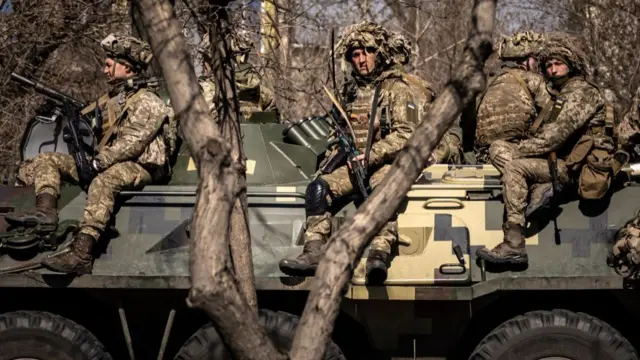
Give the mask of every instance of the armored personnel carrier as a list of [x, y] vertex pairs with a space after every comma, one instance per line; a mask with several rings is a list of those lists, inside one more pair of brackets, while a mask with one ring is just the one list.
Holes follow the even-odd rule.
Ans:
[[[363, 259], [349, 284], [325, 359], [515, 359], [530, 360], [637, 359], [638, 332], [634, 330], [638, 317], [638, 295], [632, 282], [617, 274], [605, 261], [619, 228], [632, 216], [640, 199], [640, 191], [629, 178], [607, 201], [589, 204], [569, 199], [556, 211], [543, 211], [529, 222], [527, 229], [528, 268], [515, 269], [491, 269], [476, 261], [475, 250], [482, 246], [494, 247], [502, 238], [503, 206], [499, 173], [491, 166], [433, 165], [423, 171], [399, 209], [399, 243], [384, 286], [366, 286]], [[0, 360], [29, 358], [65, 360], [114, 359], [165, 359], [198, 360], [231, 358], [204, 313], [186, 308], [185, 301], [190, 284], [188, 263], [189, 219], [196, 199], [197, 171], [185, 147], [179, 153], [170, 182], [120, 194], [114, 224], [90, 275], [66, 276], [37, 268], [38, 259], [63, 244], [82, 216], [87, 194], [72, 186], [64, 187], [59, 206], [61, 222], [56, 235], [2, 236], [0, 287]], [[321, 118], [306, 118], [290, 126], [268, 122], [243, 124], [253, 256], [261, 319], [271, 336], [282, 349], [288, 347], [308, 294], [309, 279], [284, 276], [277, 267], [280, 259], [301, 253], [305, 187], [322, 158], [329, 128]], [[55, 123], [33, 121], [27, 129], [21, 149], [24, 161], [46, 151], [66, 152], [66, 144], [55, 135]], [[1, 213], [33, 207], [34, 195], [31, 187], [0, 187], [0, 232], [7, 230]], [[356, 209], [352, 204], [337, 210], [336, 227]], [[552, 220], [556, 218], [560, 233], [557, 241]]]

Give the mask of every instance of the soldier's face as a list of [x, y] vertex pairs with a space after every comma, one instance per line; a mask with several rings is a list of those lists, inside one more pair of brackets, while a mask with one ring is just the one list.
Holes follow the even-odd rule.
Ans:
[[103, 73], [107, 76], [109, 83], [117, 82], [117, 81], [129, 78], [133, 76], [134, 74], [131, 69], [127, 66], [118, 62], [110, 58], [105, 59], [105, 64], [103, 69]]
[[546, 61], [545, 65], [546, 73], [549, 78], [559, 78], [568, 75], [569, 71], [569, 67], [562, 61], [558, 59], [551, 59]]
[[352, 51], [351, 56], [351, 61], [354, 68], [360, 75], [367, 75], [374, 71], [375, 66], [376, 50], [373, 48], [357, 48]]
[[529, 57], [527, 61], [528, 65], [528, 67], [530, 70], [531, 71], [535, 71], [535, 72], [539, 71], [537, 59], [533, 57]]

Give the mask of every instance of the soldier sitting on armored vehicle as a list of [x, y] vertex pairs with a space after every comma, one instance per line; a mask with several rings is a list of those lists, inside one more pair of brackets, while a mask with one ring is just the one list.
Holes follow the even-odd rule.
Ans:
[[[640, 211], [637, 211], [632, 218], [621, 231], [618, 240], [614, 246], [612, 254], [608, 259], [609, 263], [618, 267], [622, 265], [621, 270], [626, 271], [636, 268], [640, 265]], [[618, 126], [617, 132], [619, 145], [623, 148], [628, 150], [630, 154], [635, 154], [634, 159], [637, 164], [640, 155], [635, 147], [640, 143], [640, 88], [638, 88], [630, 108], [627, 112]], [[638, 172], [637, 165], [630, 169], [632, 173], [637, 175]]]
[[[115, 94], [106, 103], [112, 127], [103, 135], [97, 154], [90, 162], [95, 175], [88, 188], [88, 196], [83, 220], [70, 246], [48, 256], [42, 262], [42, 266], [57, 272], [82, 274], [91, 272], [93, 259], [91, 250], [104, 232], [114, 208], [115, 196], [119, 191], [141, 189], [146, 185], [171, 175], [169, 159], [176, 145], [177, 132], [173, 121], [169, 121], [169, 110], [161, 98], [147, 88], [133, 89], [126, 86], [126, 81], [145, 71], [153, 56], [149, 44], [132, 37], [111, 34], [100, 43], [107, 55], [104, 68], [104, 72], [113, 88], [110, 94]], [[49, 152], [38, 155], [29, 167], [34, 173], [26, 174], [22, 170], [20, 179], [25, 185], [35, 185], [36, 200], [35, 209], [27, 212], [5, 214], [5, 221], [14, 226], [57, 226], [58, 220], [57, 205], [62, 179], [78, 184], [79, 177], [74, 158], [68, 154]]]
[[[551, 89], [547, 88], [547, 80], [540, 74], [539, 57], [544, 45], [544, 36], [531, 31], [527, 31], [502, 40], [499, 46], [498, 55], [502, 62], [501, 70], [496, 74], [481, 99], [477, 109], [477, 120], [475, 142], [476, 160], [481, 163], [491, 163], [502, 175], [505, 164], [512, 159], [512, 148], [531, 133], [536, 132], [544, 119], [548, 117], [548, 112], [553, 104], [551, 100]], [[532, 184], [529, 205], [526, 211], [527, 217], [540, 207], [547, 204], [553, 195], [553, 190], [550, 182]]]
[[[252, 64], [248, 63], [248, 55], [253, 46], [251, 39], [244, 33], [237, 31], [232, 33], [230, 45], [233, 56], [235, 62], [234, 67], [235, 71], [234, 75], [236, 90], [240, 106], [241, 122], [247, 122], [254, 112], [275, 112], [277, 122], [279, 116], [273, 92], [269, 87], [262, 83], [261, 77]], [[208, 34], [204, 34], [200, 43], [197, 47], [197, 51], [202, 57], [202, 62], [204, 70], [204, 75], [200, 77], [199, 82], [203, 92], [203, 95], [212, 112], [217, 108], [214, 103], [216, 85], [211, 73], [211, 66], [213, 59], [211, 59], [212, 51]]]
[[[353, 122], [354, 142], [360, 153], [355, 161], [365, 160], [366, 151], [370, 148], [368, 164], [364, 164], [372, 188], [378, 185], [387, 173], [395, 156], [411, 135], [423, 112], [433, 98], [433, 92], [426, 88], [418, 89], [425, 83], [409, 79], [402, 66], [410, 60], [410, 45], [402, 35], [390, 32], [374, 22], [364, 21], [347, 27], [343, 32], [336, 46], [336, 54], [341, 57], [342, 70], [352, 78], [345, 83], [341, 95], [346, 105], [346, 112]], [[294, 276], [313, 276], [323, 253], [323, 248], [331, 234], [331, 207], [335, 200], [360, 191], [356, 177], [344, 162], [331, 167], [333, 157], [329, 157], [326, 168], [321, 168], [322, 174], [309, 184], [306, 191], [306, 221], [304, 237], [305, 242], [302, 254], [294, 259], [283, 259], [279, 265], [283, 273]], [[391, 255], [391, 247], [396, 243], [398, 232], [396, 219], [391, 219], [372, 241], [367, 261], [366, 271], [368, 283], [381, 283], [386, 279]], [[446, 135], [438, 151], [434, 151], [433, 162], [454, 158], [460, 142], [460, 137], [450, 133]], [[371, 116], [375, 116], [373, 127], [370, 123]], [[383, 124], [388, 122], [388, 130]], [[456, 148], [449, 149], [451, 143]]]
[[[516, 264], [528, 262], [523, 231], [529, 188], [532, 184], [546, 183], [567, 184], [573, 179], [579, 194], [583, 199], [599, 199], [608, 191], [610, 173], [614, 175], [619, 169], [611, 157], [615, 148], [613, 140], [607, 133], [607, 126], [613, 125], [606, 115], [606, 104], [597, 87], [587, 81], [586, 55], [578, 39], [566, 33], [548, 34], [542, 57], [546, 73], [558, 94], [553, 96], [554, 107], [537, 131], [530, 131], [530, 137], [517, 144], [502, 142], [503, 150], [490, 148], [490, 152], [510, 152], [509, 160], [503, 168], [504, 200], [507, 219], [503, 226], [505, 240], [493, 249], [483, 248], [477, 251], [478, 257], [492, 263]], [[598, 169], [604, 165], [610, 165], [612, 169]]]
[[[489, 148], [492, 143], [501, 140], [516, 144], [527, 136], [530, 127], [544, 106], [549, 103], [551, 97], [547, 88], [545, 78], [539, 73], [538, 58], [544, 43], [544, 37], [540, 34], [530, 31], [522, 33], [516, 33], [512, 37], [503, 39], [499, 45], [498, 56], [502, 62], [501, 67], [490, 82], [486, 91], [481, 97], [477, 107], [475, 140], [474, 142], [477, 161], [481, 163], [488, 163], [490, 156]], [[491, 160], [500, 172], [508, 159], [499, 159], [502, 154], [498, 153], [493, 156]]]

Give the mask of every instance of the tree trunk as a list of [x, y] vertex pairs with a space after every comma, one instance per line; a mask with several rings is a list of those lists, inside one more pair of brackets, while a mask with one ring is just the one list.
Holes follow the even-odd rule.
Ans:
[[208, 108], [200, 91], [180, 24], [168, 2], [160, 0], [138, 0], [135, 5], [140, 7], [139, 12], [148, 35], [150, 44], [161, 68], [170, 97], [172, 106], [181, 127], [183, 137], [196, 164], [200, 181], [193, 218], [193, 236], [190, 249], [191, 263], [190, 269], [192, 286], [189, 293], [188, 304], [192, 307], [203, 309], [216, 325], [222, 338], [236, 359], [284, 359], [267, 336], [263, 328], [258, 322], [258, 317], [241, 294], [233, 274], [229, 253], [229, 226], [233, 205], [241, 189], [242, 182], [238, 180], [238, 169], [232, 158], [231, 147], [214, 126]]
[[247, 210], [246, 177], [246, 161], [244, 157], [242, 140], [239, 121], [239, 105], [235, 91], [235, 83], [232, 58], [228, 43], [223, 40], [228, 38], [230, 26], [227, 22], [226, 8], [215, 8], [217, 21], [212, 19], [209, 34], [213, 52], [211, 57], [214, 65], [214, 77], [216, 82], [217, 98], [213, 101], [217, 103], [219, 129], [223, 136], [231, 144], [231, 156], [236, 169], [237, 196], [234, 202], [229, 230], [231, 258], [236, 279], [239, 284], [240, 290], [250, 307], [257, 313], [258, 309], [249, 225]]
[[446, 131], [460, 113], [486, 85], [486, 77], [483, 71], [484, 63], [492, 51], [492, 35], [495, 12], [496, 0], [475, 0], [472, 18], [473, 26], [469, 34], [463, 57], [457, 71], [444, 90], [427, 112], [406, 145], [395, 159], [391, 169], [382, 182], [361, 206], [353, 217], [342, 226], [329, 242], [324, 256], [319, 265], [311, 286], [311, 292], [303, 313], [291, 352], [291, 359], [320, 360], [331, 332], [347, 282], [351, 279], [353, 271], [365, 248], [373, 237], [391, 217], [426, 164], [427, 159]]

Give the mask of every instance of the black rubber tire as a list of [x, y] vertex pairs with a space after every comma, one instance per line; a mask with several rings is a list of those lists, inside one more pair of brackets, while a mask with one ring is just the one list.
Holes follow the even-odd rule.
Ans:
[[46, 360], [112, 360], [111, 356], [106, 351], [102, 343], [84, 327], [66, 318], [46, 312], [34, 311], [17, 311], [0, 315], [0, 360], [11, 360], [19, 358], [30, 358]]
[[[232, 358], [230, 354], [224, 345], [214, 326], [210, 323], [198, 330], [187, 340], [173, 360], [231, 360]], [[291, 346], [299, 320], [298, 316], [283, 312], [276, 312], [269, 310], [259, 309], [259, 320], [278, 349], [284, 352], [289, 350]], [[331, 340], [326, 349], [323, 360], [346, 360], [338, 346]]]
[[590, 315], [555, 309], [551, 311], [533, 311], [509, 320], [499, 326], [483, 339], [470, 356], [470, 360], [535, 360], [554, 357], [562, 357], [575, 360], [586, 360], [590, 359], [607, 360], [638, 360], [638, 354], [631, 344], [616, 330], [606, 323]]

